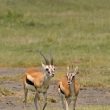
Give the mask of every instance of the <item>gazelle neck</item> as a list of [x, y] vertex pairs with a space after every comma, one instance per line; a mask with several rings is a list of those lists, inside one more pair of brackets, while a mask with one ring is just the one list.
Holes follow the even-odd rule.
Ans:
[[75, 85], [74, 80], [70, 86], [71, 94], [74, 94], [75, 89]]
[[43, 73], [45, 74], [44, 78], [44, 83], [45, 85], [49, 85], [51, 78], [52, 77], [48, 77], [46, 74], [47, 73]]

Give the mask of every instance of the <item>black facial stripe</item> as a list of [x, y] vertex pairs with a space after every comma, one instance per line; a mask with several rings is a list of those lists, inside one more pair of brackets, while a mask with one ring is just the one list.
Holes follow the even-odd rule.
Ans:
[[34, 83], [28, 79], [27, 78], [26, 76], [26, 83], [30, 85], [34, 86]]

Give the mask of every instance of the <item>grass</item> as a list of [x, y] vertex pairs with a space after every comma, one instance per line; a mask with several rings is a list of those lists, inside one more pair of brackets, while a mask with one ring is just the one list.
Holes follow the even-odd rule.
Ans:
[[0, 86], [0, 97], [5, 96], [11, 96], [16, 94], [16, 93], [8, 88], [7, 88]]
[[109, 68], [110, 64], [109, 62], [110, 58], [109, 56], [110, 52], [109, 47], [109, 39], [110, 41], [109, 33], [110, 29], [109, 27], [110, 21], [109, 8], [110, 10], [109, 1], [105, 2], [104, 0], [86, 0], [84, 1], [80, 0], [76, 1], [70, 0], [59, 0], [61, 1], [56, 0], [52, 1], [48, 0], [44, 1], [43, 0], [30, 2], [29, 0], [24, 1], [20, 0], [14, 0], [16, 1], [10, 0], [1, 0], [0, 3], [0, 51], [0, 67], [20, 67], [39, 66], [41, 61], [43, 61], [42, 57], [39, 54], [36, 50], [41, 50], [49, 57], [48, 52], [52, 51], [55, 60], [55, 64], [58, 66], [64, 65], [68, 65], [72, 63], [79, 66], [82, 68], [88, 67], [95, 68], [100, 68], [104, 67]]
[[[100, 69], [95, 69], [97, 68], [92, 69], [88, 68], [84, 69], [80, 69], [79, 67], [79, 72], [76, 76], [76, 80], [78, 81], [81, 87], [105, 87], [109, 88], [110, 86], [110, 79], [109, 74], [110, 76], [109, 71], [110, 70]], [[55, 77], [51, 80], [60, 80], [61, 78], [66, 76], [66, 70], [67, 72], [66, 67], [59, 67], [61, 68], [57, 68], [56, 70]]]
[[[109, 110], [110, 108], [110, 106], [87, 106], [85, 107], [79, 107], [75, 109], [77, 110]], [[63, 110], [64, 109], [59, 109], [55, 108], [55, 109], [54, 108], [48, 109], [47, 108], [44, 110]], [[71, 108], [70, 110], [72, 110]], [[33, 108], [33, 110], [34, 110], [34, 109]]]
[[76, 110], [109, 110], [110, 108], [110, 106], [88, 106], [86, 107], [81, 107]]
[[[75, 1], [71, 0], [51, 0], [53, 1], [48, 0], [44, 1], [42, 0], [38, 1], [34, 0], [33, 1], [25, 0], [26, 1], [18, 0], [0, 0], [0, 67], [30, 67], [41, 66], [40, 62], [45, 62], [41, 55], [36, 50], [42, 50], [49, 59], [49, 52], [52, 51], [54, 59], [55, 65], [58, 67], [62, 67], [63, 69], [58, 70], [56, 76], [54, 80], [59, 80], [61, 76], [65, 76], [66, 72], [66, 66], [73, 64], [74, 66], [78, 66], [79, 70], [78, 81], [80, 82], [81, 86], [85, 86], [89, 87], [94, 86], [106, 87], [110, 87], [110, 73], [109, 75], [110, 67], [110, 47], [109, 43], [110, 39], [110, 16], [109, 12], [110, 8], [109, 4], [110, 1], [105, 2], [105, 0], [83, 0], [85, 1], [79, 0]], [[18, 80], [15, 78], [11, 78], [10, 76], [9, 80]], [[3, 81], [7, 77], [0, 77]]]
[[[78, 76], [77, 74], [76, 79], [79, 83], [81, 87], [105, 87], [109, 88], [110, 87], [110, 83], [109, 72], [107, 71], [105, 72], [104, 70], [101, 74], [100, 71], [101, 70], [97, 70], [96, 74], [95, 72], [87, 73], [90, 71], [80, 70]], [[17, 75], [4, 76], [0, 76], [0, 80], [1, 82], [4, 81], [16, 81], [14, 82], [18, 81], [22, 82], [23, 75], [21, 74], [15, 74]], [[59, 68], [56, 73], [54, 79], [53, 77], [51, 82], [56, 80], [58, 82], [61, 78], [66, 76], [66, 68], [65, 70], [62, 66], [62, 68]], [[83, 71], [85, 72], [80, 72]], [[96, 71], [95, 69], [94, 71]]]
[[19, 74], [15, 75], [5, 76], [0, 76], [0, 80], [1, 82], [4, 81], [22, 81], [23, 75]]
[[[88, 106], [86, 107], [80, 107], [75, 110], [109, 110], [110, 108], [110, 106]], [[62, 109], [51, 109], [52, 110], [64, 110]], [[46, 109], [46, 110], [50, 110], [50, 109]], [[70, 110], [72, 110], [71, 108]]]
[[[55, 103], [59, 101], [54, 98], [50, 96], [48, 96], [47, 101], [48, 104]], [[34, 104], [34, 98], [35, 96], [31, 94], [31, 95], [28, 96], [27, 99], [28, 104]], [[40, 104], [42, 105], [44, 103], [44, 99], [42, 95], [40, 95]]]

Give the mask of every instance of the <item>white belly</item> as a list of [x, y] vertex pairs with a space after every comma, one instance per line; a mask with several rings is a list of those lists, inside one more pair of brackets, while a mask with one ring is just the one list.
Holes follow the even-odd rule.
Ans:
[[35, 91], [35, 87], [29, 84], [25, 83], [26, 84], [26, 88], [30, 90]]

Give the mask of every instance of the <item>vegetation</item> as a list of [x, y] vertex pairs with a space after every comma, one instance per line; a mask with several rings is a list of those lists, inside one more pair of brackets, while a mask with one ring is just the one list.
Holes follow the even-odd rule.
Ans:
[[[76, 79], [79, 83], [81, 87], [108, 87], [106, 88], [110, 87], [110, 75], [108, 70], [100, 69], [95, 69], [97, 68], [91, 69], [86, 68], [84, 69], [80, 69], [79, 67], [79, 72], [76, 76]], [[66, 70], [67, 72], [66, 67], [62, 67], [57, 69], [56, 68], [56, 73], [54, 78], [51, 80], [60, 80], [61, 78], [66, 76]]]
[[87, 107], [82, 107], [76, 110], [109, 110], [110, 108], [110, 106], [89, 106]]
[[[41, 56], [36, 50], [41, 50], [48, 58], [50, 50], [53, 54], [55, 64], [58, 68], [56, 70], [56, 77], [52, 80], [59, 80], [61, 77], [66, 75], [66, 66], [73, 64], [75, 68], [75, 66], [79, 66], [79, 73], [77, 76], [77, 78], [82, 87], [110, 87], [110, 41], [110, 11], [109, 13], [110, 7], [110, 1], [108, 0], [48, 0], [0, 0], [0, 67], [30, 67], [41, 66], [40, 62], [44, 62], [44, 60]], [[0, 81], [22, 81], [22, 75], [15, 75], [13, 76], [0, 76]], [[77, 108], [77, 110], [109, 110], [110, 106], [89, 106]], [[9, 89], [4, 87], [0, 87], [0, 97], [5, 96], [15, 95], [16, 93]], [[49, 97], [48, 102], [57, 101], [50, 97]], [[29, 103], [33, 102], [32, 101], [33, 97], [29, 97]], [[55, 110], [51, 108], [50, 110]], [[60, 108], [56, 110], [61, 110]]]
[[24, 1], [20, 0], [1, 0], [0, 3], [0, 60], [0, 67], [14, 67], [18, 66], [21, 67], [35, 66], [39, 66], [42, 59], [37, 50], [42, 50], [49, 58], [48, 54], [51, 50], [55, 59], [55, 64], [58, 66], [63, 65], [67, 65], [72, 63], [77, 65], [83, 68], [99, 68], [103, 69], [104, 68], [109, 69], [110, 63], [109, 64], [110, 56], [109, 58], [110, 51], [109, 47], [110, 33], [110, 27], [109, 29], [110, 20], [109, 9], [110, 11], [109, 1], [105, 2], [104, 0], [84, 0], [86, 1], [79, 0], [75, 1], [71, 0], [51, 0], [53, 1], [48, 0], [44, 1], [42, 0], [38, 1], [34, 0], [33, 1], [27, 0]]
[[17, 94], [13, 91], [7, 88], [0, 86], [0, 97], [5, 96], [9, 96]]
[[[77, 110], [109, 110], [110, 108], [110, 106], [85, 106], [87, 107], [81, 107], [75, 109]], [[53, 108], [47, 109], [47, 108], [44, 110], [64, 110], [60, 108], [61, 109], [55, 108], [56, 109]], [[33, 108], [32, 110], [34, 110]], [[71, 108], [70, 110], [72, 110]], [[30, 110], [30, 109], [29, 108], [29, 110]]]
[[[86, 107], [81, 107], [75, 109], [77, 110], [109, 110], [110, 108], [110, 106], [88, 106]], [[52, 109], [45, 109], [48, 110], [64, 110], [62, 109], [54, 109], [50, 108]], [[70, 110], [71, 110], [71, 109], [70, 108]]]
[[18, 74], [16, 75], [4, 76], [0, 76], [0, 80], [1, 82], [4, 81], [22, 81], [23, 74], [22, 76], [22, 74]]
[[39, 50], [43, 51], [48, 58], [49, 56], [49, 52], [52, 51], [56, 67], [62, 66], [62, 69], [58, 71], [56, 75], [56, 79], [59, 79], [59, 76], [64, 76], [66, 73], [66, 66], [72, 64], [79, 67], [79, 80], [82, 86], [93, 86], [110, 87], [110, 73], [109, 75], [110, 67], [110, 47], [109, 43], [110, 39], [110, 16], [109, 12], [110, 8], [109, 4], [110, 1], [105, 2], [105, 0], [83, 0], [85, 1], [79, 0], [76, 1], [72, 0], [45, 0], [47, 1], [42, 0], [38, 1], [34, 0], [32, 1], [28, 0], [22, 1], [24, 0], [0, 0], [0, 67], [28, 67], [41, 66], [40, 62], [45, 62], [41, 55], [36, 51]]

